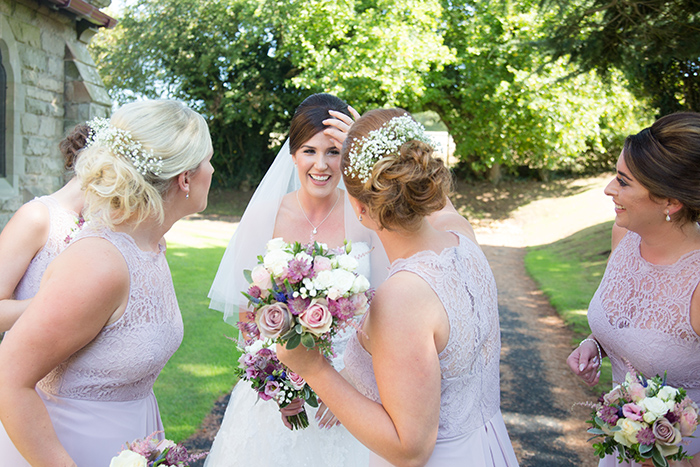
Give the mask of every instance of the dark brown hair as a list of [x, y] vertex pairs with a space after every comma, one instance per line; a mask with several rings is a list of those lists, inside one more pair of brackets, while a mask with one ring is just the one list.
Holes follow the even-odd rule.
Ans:
[[290, 153], [293, 154], [307, 141], [320, 132], [324, 130], [327, 126], [323, 124], [323, 120], [332, 118], [328, 111], [333, 110], [344, 113], [349, 116], [348, 104], [339, 98], [330, 94], [318, 93], [307, 97], [297, 108], [291, 122], [289, 135], [290, 149]]
[[682, 112], [668, 115], [658, 119], [652, 126], [626, 138], [623, 149], [624, 160], [634, 178], [649, 191], [652, 199], [676, 199], [684, 206], [673, 217], [674, 221], [683, 224], [687, 222], [698, 222], [700, 218], [700, 114], [692, 112]]
[[390, 230], [414, 231], [419, 228], [424, 217], [443, 208], [452, 186], [451, 175], [441, 159], [433, 157], [434, 148], [424, 142], [413, 140], [405, 142], [396, 153], [383, 157], [374, 164], [369, 180], [363, 184], [356, 176], [348, 177], [344, 172], [349, 163], [349, 154], [354, 144], [369, 136], [370, 132], [380, 128], [393, 118], [410, 114], [402, 109], [376, 109], [368, 112], [355, 122], [348, 133], [342, 152], [342, 162], [344, 182], [349, 194], [367, 206], [370, 216], [383, 228]]
[[59, 148], [64, 158], [64, 167], [66, 171], [73, 171], [77, 155], [85, 147], [90, 129], [87, 124], [77, 124], [74, 128], [59, 144]]

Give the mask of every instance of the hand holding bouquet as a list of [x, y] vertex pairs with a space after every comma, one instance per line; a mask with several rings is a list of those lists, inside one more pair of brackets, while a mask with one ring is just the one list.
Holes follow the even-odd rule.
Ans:
[[682, 460], [688, 458], [681, 446], [682, 438], [693, 434], [698, 425], [698, 406], [686, 394], [683, 388], [676, 388], [666, 385], [666, 377], [657, 376], [648, 379], [633, 370], [627, 374], [624, 382], [602, 396], [598, 403], [590, 405], [593, 410], [592, 419], [588, 421], [592, 426], [588, 432], [603, 440], [593, 444], [595, 451], [599, 457], [614, 454], [617, 449], [619, 462], [634, 460], [641, 463], [651, 461], [655, 467], [668, 467], [668, 460]]
[[[314, 407], [318, 406], [315, 394], [303, 379], [283, 366], [277, 358], [273, 346], [278, 342], [290, 349], [302, 345], [310, 349], [317, 346], [326, 357], [333, 357], [332, 337], [346, 327], [353, 324], [352, 319], [366, 311], [372, 294], [367, 278], [356, 273], [357, 260], [349, 255], [350, 244], [337, 251], [329, 250], [326, 245], [315, 243], [303, 246], [299, 243], [289, 244], [278, 238], [268, 242], [265, 257], [259, 257], [259, 265], [251, 271], [244, 271], [250, 285], [245, 295], [253, 309], [249, 316], [252, 322], [238, 322], [242, 333], [248, 336], [239, 361], [238, 377], [251, 382], [253, 388], [263, 400], [275, 399], [282, 409], [295, 400], [302, 399]], [[306, 428], [309, 422], [304, 408], [298, 414], [286, 417], [293, 429]]]
[[153, 437], [159, 432], [156, 432], [143, 439], [139, 439], [130, 443], [126, 442], [126, 448], [121, 451], [118, 456], [113, 457], [109, 467], [146, 467], [169, 466], [185, 467], [189, 466], [191, 462], [205, 457], [207, 453], [192, 455], [188, 453], [186, 448], [169, 440], [158, 440]]
[[[275, 400], [281, 408], [286, 407], [295, 400], [302, 399], [313, 407], [319, 407], [315, 394], [302, 378], [285, 368], [277, 359], [274, 350], [275, 345], [270, 339], [250, 341], [249, 345], [239, 349], [242, 355], [239, 359], [239, 367], [233, 372], [239, 378], [251, 382], [251, 386], [262, 400]], [[287, 420], [293, 429], [307, 428], [309, 424], [307, 415], [303, 407], [299, 413], [287, 416]]]

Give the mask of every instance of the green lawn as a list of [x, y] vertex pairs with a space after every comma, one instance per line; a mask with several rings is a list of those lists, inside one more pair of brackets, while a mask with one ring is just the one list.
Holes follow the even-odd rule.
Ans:
[[231, 371], [237, 364], [238, 355], [235, 351], [235, 344], [225, 336], [235, 337], [237, 333], [235, 328], [225, 323], [220, 312], [208, 308], [208, 292], [229, 238], [227, 234], [224, 238], [201, 237], [191, 236], [189, 241], [174, 242], [169, 240], [167, 255], [184, 323], [184, 338], [181, 346], [168, 363], [156, 382], [154, 389], [157, 397], [167, 437], [177, 442], [184, 440], [195, 432], [204, 418], [211, 410], [217, 398], [231, 390], [235, 381]]
[[[553, 243], [529, 248], [525, 258], [525, 268], [538, 284], [540, 288], [548, 297], [551, 303], [564, 320], [576, 334], [576, 344], [590, 333], [586, 315], [588, 305], [602, 278], [610, 251], [612, 221], [590, 227], [566, 238]], [[601, 381], [595, 390], [609, 390], [611, 382], [611, 373], [609, 361], [605, 358], [602, 370]]]

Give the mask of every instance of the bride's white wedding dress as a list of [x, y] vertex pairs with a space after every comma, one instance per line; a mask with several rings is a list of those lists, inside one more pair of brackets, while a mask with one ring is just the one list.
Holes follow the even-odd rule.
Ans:
[[[369, 451], [342, 426], [336, 426], [326, 429], [319, 428], [315, 419], [316, 409], [306, 406], [310, 426], [305, 429], [292, 431], [283, 425], [277, 402], [259, 400], [248, 382], [240, 381], [234, 388], [221, 426], [205, 463], [205, 467], [253, 466], [257, 467], [278, 466], [292, 467], [359, 466], [366, 467], [369, 462]], [[351, 255], [358, 257], [358, 272], [370, 278], [370, 255], [366, 254], [369, 249], [367, 243], [353, 243]], [[345, 347], [354, 330], [350, 328], [333, 340], [337, 356], [333, 361], [335, 368], [341, 370]]]

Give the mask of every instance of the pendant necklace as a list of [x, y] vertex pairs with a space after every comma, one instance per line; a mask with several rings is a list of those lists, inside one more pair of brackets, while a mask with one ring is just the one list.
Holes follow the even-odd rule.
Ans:
[[312, 234], [315, 235], [317, 234], [317, 230], [328, 218], [333, 211], [338, 202], [340, 196], [338, 192], [336, 199], [334, 204], [324, 219], [316, 226], [310, 221], [304, 210], [303, 206], [302, 206], [298, 196], [299, 190], [297, 190], [296, 195], [297, 200], [302, 213], [309, 224], [313, 227]]

